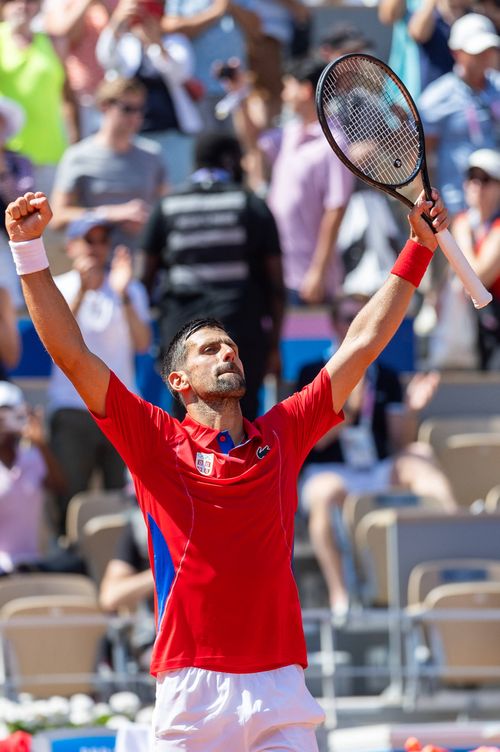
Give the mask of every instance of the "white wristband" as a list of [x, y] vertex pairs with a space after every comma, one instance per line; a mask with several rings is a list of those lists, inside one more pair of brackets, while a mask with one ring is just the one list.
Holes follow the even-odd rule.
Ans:
[[19, 276], [40, 271], [49, 267], [49, 264], [42, 237], [20, 242], [8, 241], [16, 267], [16, 271]]

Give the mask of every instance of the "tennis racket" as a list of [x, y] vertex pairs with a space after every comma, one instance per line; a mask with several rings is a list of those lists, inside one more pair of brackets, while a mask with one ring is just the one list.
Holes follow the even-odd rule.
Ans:
[[[319, 120], [326, 138], [338, 157], [352, 173], [365, 182], [386, 192], [411, 208], [423, 190], [427, 199], [432, 200], [426, 162], [423, 127], [415, 104], [402, 82], [386, 64], [371, 55], [354, 53], [345, 55], [328, 64], [321, 76], [316, 91], [316, 103]], [[491, 301], [492, 296], [479, 279], [447, 229], [436, 234], [439, 245], [477, 308], [482, 308]], [[430, 219], [426, 218], [431, 227]]]

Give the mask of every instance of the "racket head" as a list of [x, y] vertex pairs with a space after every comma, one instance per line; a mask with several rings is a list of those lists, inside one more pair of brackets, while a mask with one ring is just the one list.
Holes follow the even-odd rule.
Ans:
[[347, 168], [356, 176], [370, 185], [386, 192], [411, 207], [422, 190], [429, 194], [430, 188], [425, 159], [424, 133], [417, 107], [405, 86], [392, 70], [380, 59], [365, 53], [350, 53], [336, 59], [327, 65], [321, 76], [316, 89], [316, 105], [318, 118], [325, 136], [332, 149]]

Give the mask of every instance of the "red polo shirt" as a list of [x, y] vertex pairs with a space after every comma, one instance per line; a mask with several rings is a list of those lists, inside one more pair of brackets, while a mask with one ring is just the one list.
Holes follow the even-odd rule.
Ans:
[[243, 420], [247, 440], [226, 454], [220, 452], [219, 432], [187, 417], [181, 424], [164, 411], [134, 395], [112, 373], [106, 401], [106, 417], [96, 421], [115, 446], [132, 472], [138, 500], [149, 530], [149, 551], [156, 587], [157, 636], [153, 652], [151, 670], [153, 674], [182, 667], [194, 667], [233, 673], [259, 672], [293, 664], [308, 665], [297, 590], [291, 567], [294, 517], [297, 505], [297, 475], [310, 449], [323, 434], [343, 418], [333, 411], [330, 379], [324, 368], [312, 383], [279, 404], [253, 423]]

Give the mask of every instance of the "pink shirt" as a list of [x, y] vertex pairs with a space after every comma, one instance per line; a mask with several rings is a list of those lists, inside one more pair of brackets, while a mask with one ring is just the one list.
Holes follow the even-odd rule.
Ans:
[[9, 571], [18, 561], [33, 560], [39, 556], [39, 534], [44, 502], [44, 494], [43, 481], [46, 475], [46, 465], [38, 448], [21, 446], [14, 464], [10, 469], [0, 462], [0, 570]]
[[[269, 131], [262, 136], [259, 143], [270, 160], [274, 162], [268, 202], [277, 222], [282, 246], [285, 281], [287, 289], [298, 290], [311, 262], [316, 246], [321, 221], [325, 210], [338, 208], [346, 205], [352, 191], [353, 177], [332, 151], [323, 134], [319, 122], [308, 125], [295, 121], [278, 130]], [[336, 264], [332, 263], [326, 282], [328, 292], [332, 295], [336, 291], [338, 276]]]

